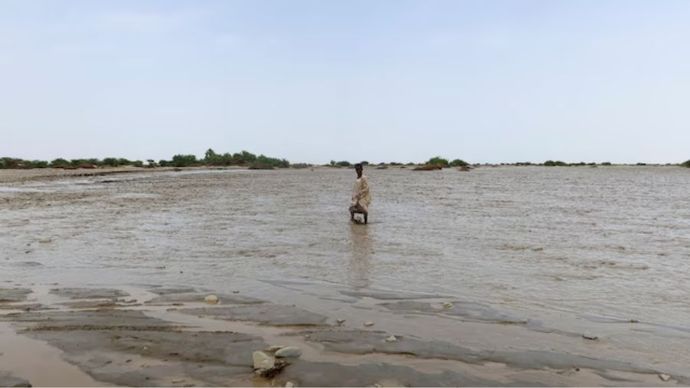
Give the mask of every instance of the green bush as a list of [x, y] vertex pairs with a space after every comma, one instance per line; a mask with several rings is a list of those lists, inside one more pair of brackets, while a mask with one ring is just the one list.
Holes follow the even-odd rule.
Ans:
[[463, 160], [459, 159], [456, 159], [450, 162], [450, 164], [451, 167], [465, 167], [469, 165], [468, 163]]
[[548, 167], [559, 166], [567, 166], [567, 164], [561, 161], [557, 161], [547, 160], [548, 161], [544, 162], [544, 166], [550, 166]]
[[0, 159], [0, 164], [1, 168], [7, 169], [11, 169], [22, 168], [22, 161], [21, 159], [6, 157], [4, 157]]
[[65, 159], [61, 158], [57, 158], [50, 162], [50, 167], [55, 168], [66, 168], [70, 167], [70, 162]]
[[681, 166], [685, 167], [690, 168], [690, 160], [688, 160], [681, 164]]
[[47, 168], [49, 164], [47, 161], [38, 160], [34, 160], [29, 162], [28, 161], [30, 168]]
[[177, 167], [188, 167], [192, 166], [197, 165], [197, 159], [195, 155], [191, 154], [184, 155], [182, 154], [176, 154], [178, 155], [174, 155], [171, 162], [172, 166]]
[[604, 166], [610, 166], [613, 164], [610, 162], [602, 162], [601, 165]]
[[120, 159], [112, 157], [108, 157], [103, 159], [101, 164], [104, 166], [117, 167]]
[[448, 167], [449, 163], [447, 159], [442, 158], [439, 156], [435, 156], [437, 157], [433, 157], [424, 164], [428, 165], [444, 167]]
[[347, 161], [340, 161], [335, 163], [335, 166], [340, 167], [350, 167], [351, 165], [351, 163]]

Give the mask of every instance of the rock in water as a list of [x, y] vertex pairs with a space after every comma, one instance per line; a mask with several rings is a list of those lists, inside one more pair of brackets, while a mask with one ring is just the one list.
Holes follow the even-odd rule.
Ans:
[[254, 351], [252, 357], [253, 355], [253, 365], [254, 369], [259, 370], [267, 370], [272, 369], [275, 365], [275, 359], [269, 355], [264, 352], [260, 351]]
[[397, 337], [393, 335], [390, 336], [385, 339], [386, 342], [395, 342], [397, 341]]
[[219, 298], [215, 295], [212, 294], [207, 296], [204, 299], [205, 302], [209, 304], [216, 304], [219, 302]]
[[368, 321], [364, 323], [364, 327], [365, 326], [369, 327], [374, 325], [374, 322], [370, 321]]
[[663, 374], [663, 373], [658, 375], [661, 380], [664, 381], [669, 381], [671, 378], [671, 376], [667, 374]]
[[274, 345], [269, 347], [265, 350], [267, 352], [274, 353], [283, 348], [284, 348], [284, 346], [278, 345]]
[[288, 346], [280, 349], [275, 352], [275, 356], [279, 358], [296, 358], [301, 357], [302, 353], [301, 349], [298, 348], [293, 346]]

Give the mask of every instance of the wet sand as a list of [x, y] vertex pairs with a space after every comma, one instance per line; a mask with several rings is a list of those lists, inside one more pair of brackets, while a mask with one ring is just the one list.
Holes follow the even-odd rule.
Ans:
[[[464, 385], [653, 386], [690, 384], [688, 371], [690, 332], [685, 326], [686, 309], [670, 311], [665, 317], [653, 318], [655, 309], [670, 309], [673, 303], [622, 317], [618, 314], [600, 314], [605, 304], [573, 309], [572, 300], [561, 303], [538, 296], [527, 301], [520, 292], [493, 290], [516, 301], [478, 296], [469, 289], [427, 272], [434, 269], [455, 271], [428, 242], [402, 243], [389, 228], [405, 233], [390, 202], [404, 208], [407, 199], [397, 186], [419, 173], [401, 170], [377, 172], [379, 215], [369, 227], [347, 225], [347, 214], [338, 228], [328, 228], [342, 211], [334, 198], [343, 186], [349, 188], [349, 171], [195, 171], [127, 174], [104, 183], [101, 176], [3, 181], [0, 239], [5, 250], [0, 257], [0, 385], [122, 385], [145, 386], [237, 385], [282, 386], [289, 382], [299, 386], [326, 385]], [[270, 379], [253, 372], [252, 353], [277, 345], [298, 347], [303, 354]], [[568, 255], [567, 251], [548, 252], [563, 243], [538, 242], [517, 236], [513, 241], [498, 241], [484, 252], [500, 258], [501, 252], [536, 257], [546, 254]], [[657, 271], [665, 263], [627, 261], [622, 253], [596, 271], [612, 271], [614, 279], [622, 274]], [[471, 173], [430, 172], [410, 189], [446, 190]], [[432, 215], [415, 213], [418, 233], [447, 246], [454, 237], [435, 235]], [[570, 280], [569, 294], [582, 297], [580, 288], [597, 287], [593, 280]], [[547, 270], [566, 279], [579, 273], [553, 265]], [[414, 265], [412, 260], [419, 260], [417, 281], [408, 278], [406, 265]], [[542, 291], [548, 294], [552, 283], [530, 277]], [[668, 242], [665, 257], [685, 254]], [[481, 269], [468, 267], [464, 270], [477, 277], [487, 276]], [[208, 294], [220, 296], [218, 305], [203, 302]], [[323, 198], [299, 190], [301, 182]], [[311, 222], [324, 229], [327, 235], [313, 231]], [[324, 242], [309, 240], [309, 233], [316, 233]], [[648, 287], [643, 277], [636, 275], [641, 287]], [[276, 193], [263, 191], [274, 185], [280, 188]], [[487, 244], [467, 244], [468, 251]], [[341, 232], [345, 239], [327, 240]], [[633, 304], [619, 307], [636, 312]], [[672, 171], [664, 179], [675, 179]]]
[[[406, 332], [393, 317], [366, 314], [371, 319], [379, 318], [372, 327], [364, 326], [360, 315], [340, 323], [336, 317], [318, 314], [299, 307], [246, 298], [240, 293], [220, 297], [220, 304], [210, 305], [203, 300], [209, 291], [171, 290], [162, 288], [90, 289], [37, 287], [26, 299], [4, 303], [6, 307], [17, 306], [1, 316], [0, 335], [3, 344], [2, 365], [12, 375], [36, 385], [69, 385], [80, 386], [103, 385], [161, 386], [219, 385], [284, 386], [288, 381], [299, 386], [346, 385], [360, 386], [383, 385], [460, 385], [483, 386], [510, 385], [681, 385], [690, 382], [685, 376], [674, 376], [667, 383], [660, 380], [661, 371], [637, 364], [564, 352], [539, 350], [490, 351], [463, 346], [461, 330], [456, 331], [459, 337], [429, 339]], [[303, 354], [275, 377], [265, 378], [254, 375], [252, 367], [252, 353], [274, 345], [297, 346]], [[92, 308], [72, 308], [74, 300], [100, 302]], [[22, 303], [28, 302], [37, 307], [22, 309]], [[16, 382], [5, 377], [2, 385]]]

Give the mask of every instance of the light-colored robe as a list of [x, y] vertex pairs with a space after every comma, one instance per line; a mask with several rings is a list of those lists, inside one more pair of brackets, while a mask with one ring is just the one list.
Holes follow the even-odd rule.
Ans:
[[351, 206], [359, 206], [364, 212], [368, 212], [368, 208], [372, 200], [369, 188], [368, 180], [366, 176], [362, 175], [362, 177], [357, 179], [354, 184], [352, 198]]

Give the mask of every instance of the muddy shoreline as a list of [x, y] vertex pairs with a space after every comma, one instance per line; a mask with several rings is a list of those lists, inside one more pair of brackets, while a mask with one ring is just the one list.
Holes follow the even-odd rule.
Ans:
[[[0, 289], [1, 321], [0, 341], [24, 348], [3, 347], [0, 365], [20, 365], [27, 352], [47, 360], [46, 364], [20, 370], [0, 370], [0, 385], [45, 385], [57, 373], [66, 385], [78, 385], [85, 382], [95, 385], [165, 386], [224, 385], [284, 386], [289, 383], [299, 386], [346, 385], [353, 386], [424, 386], [447, 385], [495, 386], [500, 385], [688, 385], [688, 376], [671, 375], [664, 382], [668, 371], [632, 363], [555, 351], [492, 351], [457, 345], [462, 339], [425, 339], [412, 335], [401, 335], [383, 319], [366, 323], [317, 313], [294, 305], [278, 304], [250, 296], [239, 290], [227, 295], [186, 287], [75, 288], [52, 285], [28, 288], [6, 287]], [[298, 347], [302, 354], [273, 377], [262, 377], [253, 372], [252, 354], [276, 345]], [[412, 306], [432, 299], [451, 314], [462, 312], [467, 306], [449, 305], [446, 298], [432, 295], [402, 295], [405, 304]], [[495, 325], [505, 325], [503, 316], [494, 316], [488, 308], [483, 318]], [[391, 297], [383, 292], [367, 296], [384, 304]], [[218, 303], [207, 303], [207, 295], [218, 295]], [[474, 315], [483, 308], [473, 306], [467, 314]], [[25, 336], [33, 342], [17, 340]]]

